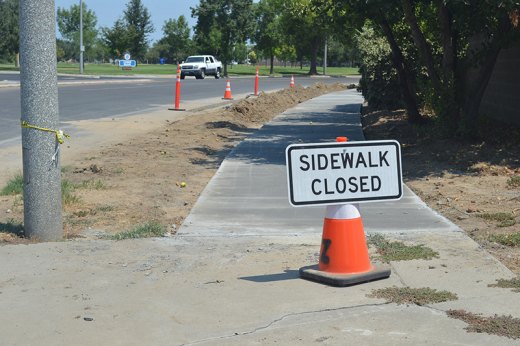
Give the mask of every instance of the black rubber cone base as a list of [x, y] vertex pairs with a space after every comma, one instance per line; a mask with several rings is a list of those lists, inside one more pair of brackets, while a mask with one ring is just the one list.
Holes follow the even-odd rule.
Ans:
[[391, 273], [390, 267], [374, 267], [370, 272], [351, 274], [341, 274], [324, 272], [319, 270], [317, 264], [312, 266], [302, 267], [299, 271], [300, 277], [306, 279], [334, 286], [344, 287], [372, 281], [384, 279], [389, 277]]
[[174, 108], [168, 108], [168, 110], [173, 111], [186, 111], [186, 109]]

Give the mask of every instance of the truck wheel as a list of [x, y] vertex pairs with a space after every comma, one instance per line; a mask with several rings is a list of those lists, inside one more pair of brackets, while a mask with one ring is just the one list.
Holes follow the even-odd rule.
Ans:
[[201, 69], [200, 74], [200, 79], [204, 79], [205, 77], [205, 70], [203, 69]]
[[215, 75], [215, 79], [219, 79], [221, 77], [220, 72], [220, 68], [217, 68]]
[[180, 77], [183, 81], [185, 79], [185, 75], [181, 73]]

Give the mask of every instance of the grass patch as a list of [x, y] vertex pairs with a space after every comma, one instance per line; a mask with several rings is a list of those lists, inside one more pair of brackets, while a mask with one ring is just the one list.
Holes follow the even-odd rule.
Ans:
[[103, 212], [110, 212], [114, 210], [115, 208], [113, 206], [109, 205], [103, 205], [105, 206], [100, 206], [95, 208], [94, 210], [96, 211]]
[[456, 294], [446, 291], [439, 291], [429, 288], [420, 288], [400, 287], [402, 288], [394, 287], [373, 290], [367, 297], [372, 298], [381, 298], [391, 303], [402, 304], [413, 304], [421, 306], [428, 304], [444, 302], [458, 299]]
[[114, 240], [135, 239], [139, 238], [162, 237], [166, 234], [166, 230], [164, 226], [157, 222], [153, 221], [147, 223], [143, 225], [138, 226], [133, 229], [132, 230], [118, 233], [109, 237], [109, 239]]
[[[17, 174], [14, 178], [10, 180], [4, 188], [0, 191], [0, 195], [23, 195], [23, 177], [21, 174]], [[80, 200], [74, 193], [76, 186], [67, 180], [61, 180], [62, 199], [62, 203], [67, 205], [76, 203]], [[94, 183], [94, 187], [98, 187], [98, 183]]]
[[75, 186], [78, 188], [92, 190], [102, 190], [106, 189], [106, 186], [103, 181], [99, 180], [87, 180], [89, 181], [84, 181], [77, 185]]
[[520, 176], [512, 176], [507, 182], [508, 186], [513, 187], [520, 187]]
[[65, 205], [70, 205], [79, 202], [79, 197], [78, 197], [74, 194], [75, 188], [76, 188], [74, 184], [67, 180], [62, 180], [61, 184], [62, 194], [62, 203]]
[[497, 222], [497, 227], [508, 227], [513, 225], [516, 224], [516, 221], [513, 214], [509, 213], [500, 212], [496, 213], [484, 213], [477, 216], [487, 221], [490, 221]]
[[447, 313], [449, 317], [461, 320], [467, 323], [468, 325], [465, 329], [470, 332], [484, 333], [507, 337], [513, 339], [520, 339], [520, 319], [502, 315], [502, 316], [495, 315], [492, 317], [485, 317], [462, 310], [448, 310]]
[[17, 174], [15, 177], [8, 181], [7, 185], [0, 190], [0, 195], [6, 196], [7, 195], [18, 195], [23, 194], [23, 178], [22, 174]]
[[7, 233], [12, 234], [18, 237], [23, 237], [25, 236], [24, 232], [24, 228], [22, 224], [21, 223], [17, 223], [13, 220], [9, 220], [5, 223], [0, 223], [0, 233]]
[[418, 245], [408, 246], [401, 242], [390, 242], [379, 234], [368, 236], [368, 243], [375, 246], [383, 261], [387, 262], [392, 261], [410, 260], [419, 259], [431, 260], [433, 258], [438, 258], [439, 254], [435, 251], [423, 245]]
[[489, 284], [488, 287], [513, 288], [513, 292], [517, 292], [520, 293], [520, 278], [514, 278], [509, 280], [505, 279], [498, 279], [496, 283], [494, 284]]
[[493, 242], [499, 243], [499, 244], [507, 246], [514, 247], [520, 246], [520, 234], [518, 231], [517, 233], [507, 234], [503, 234], [491, 235], [488, 239]]

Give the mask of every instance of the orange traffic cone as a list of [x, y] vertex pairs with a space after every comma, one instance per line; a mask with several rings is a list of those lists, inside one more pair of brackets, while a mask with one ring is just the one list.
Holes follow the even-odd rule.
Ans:
[[[311, 266], [300, 268], [300, 277], [337, 286], [348, 286], [360, 283], [387, 278], [390, 276], [390, 268], [384, 267], [374, 267], [370, 262], [361, 215], [357, 205], [346, 204], [342, 205], [331, 205], [327, 206], [324, 222], [319, 262], [318, 266]], [[346, 142], [348, 137], [337, 137], [337, 142]]]
[[259, 86], [259, 69], [260, 68], [256, 67], [256, 72], [254, 88], [254, 96], [258, 96], [259, 94], [259, 90], [258, 92]]
[[290, 82], [290, 88], [294, 88], [295, 84], [294, 77], [292, 74]]
[[233, 98], [231, 92], [230, 80], [227, 80], [225, 92], [223, 99], [225, 99], [232, 100]]
[[175, 103], [175, 108], [169, 108], [169, 110], [179, 111], [183, 111], [186, 109], [181, 109], [180, 106], [181, 86], [181, 84], [180, 79], [181, 81], [180, 74], [181, 74], [180, 69], [180, 65], [178, 65], [177, 72], [176, 88], [175, 97], [174, 105]]
[[319, 265], [300, 268], [300, 277], [336, 286], [348, 286], [360, 283], [387, 278], [390, 276], [390, 268], [375, 268], [370, 262], [362, 221], [357, 205], [347, 204], [345, 205], [335, 205], [327, 206], [323, 229], [322, 242], [320, 253]]

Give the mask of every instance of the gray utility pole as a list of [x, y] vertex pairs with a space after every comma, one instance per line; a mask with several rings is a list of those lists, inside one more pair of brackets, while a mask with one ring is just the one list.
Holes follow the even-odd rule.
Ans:
[[60, 137], [58, 133], [59, 125], [58, 96], [56, 62], [55, 0], [20, 0], [20, 42], [21, 64], [21, 105], [24, 193], [24, 228], [27, 236], [45, 241], [63, 239], [61, 188], [61, 174], [59, 160]]
[[323, 74], [326, 75], [327, 63], [328, 45], [328, 40], [329, 39], [325, 38], [324, 53], [323, 71]]
[[84, 55], [83, 35], [83, 2], [84, 1], [80, 0], [80, 74], [83, 74], [84, 72], [83, 53]]

